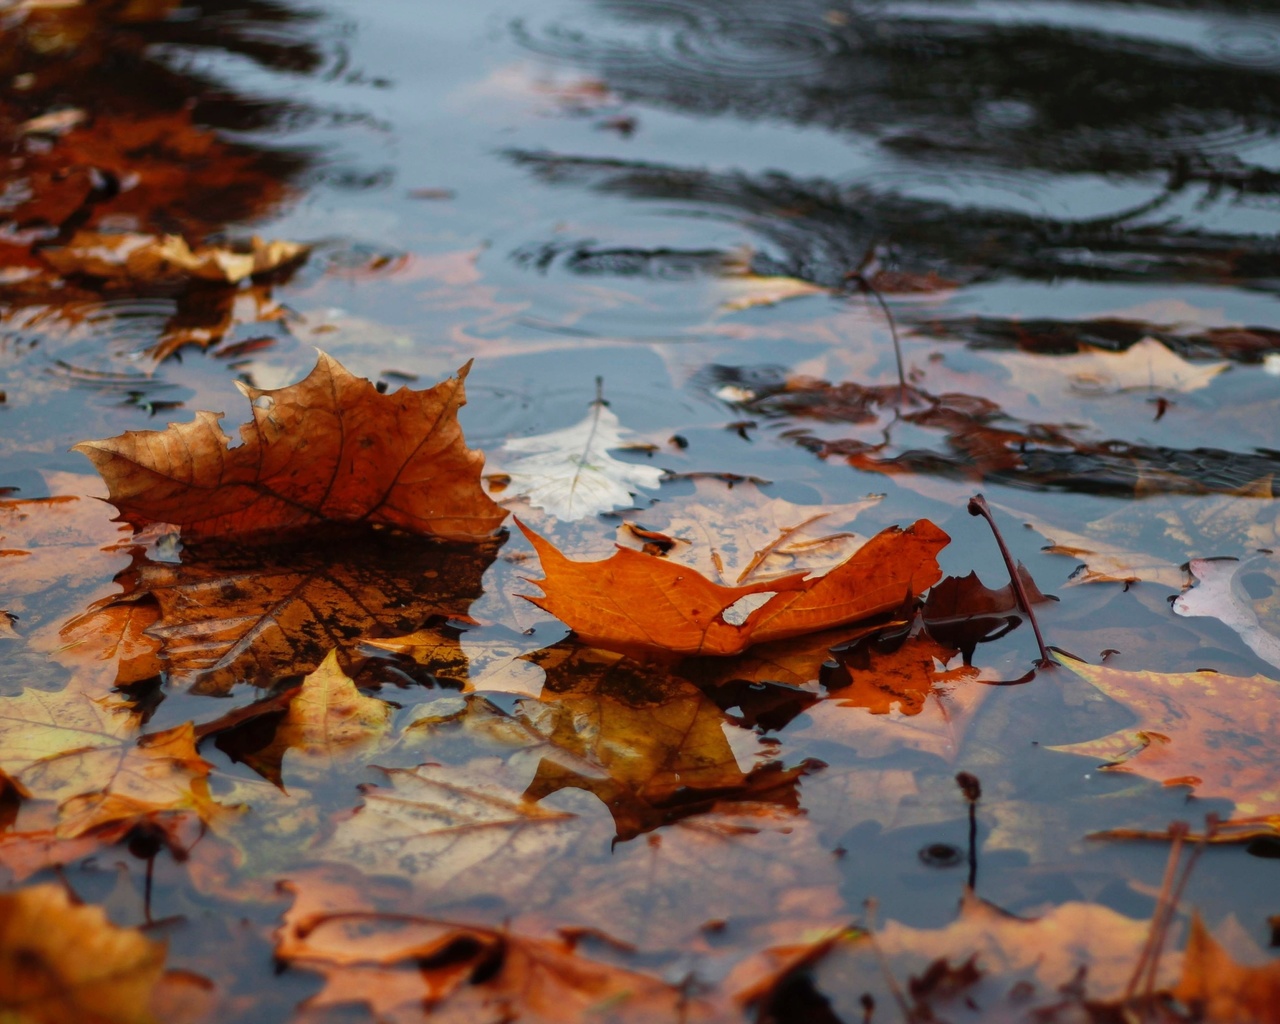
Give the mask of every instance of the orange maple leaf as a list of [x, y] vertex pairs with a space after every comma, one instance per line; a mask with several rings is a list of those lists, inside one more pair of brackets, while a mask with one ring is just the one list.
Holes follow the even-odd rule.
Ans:
[[75, 445], [93, 462], [108, 484], [110, 501], [130, 523], [162, 522], [180, 526], [187, 536], [214, 537], [330, 522], [366, 522], [449, 539], [471, 540], [491, 535], [507, 514], [484, 493], [480, 481], [484, 455], [467, 448], [456, 414], [465, 401], [464, 383], [470, 362], [454, 377], [422, 392], [403, 388], [389, 395], [379, 394], [371, 382], [355, 377], [323, 352], [312, 372], [302, 382], [273, 391], [238, 385], [253, 404], [253, 421], [240, 429], [244, 444], [232, 448], [219, 426], [221, 414], [203, 411], [188, 424], [171, 424], [166, 431], [130, 431], [118, 437]]
[[[948, 535], [928, 520], [920, 520], [905, 530], [895, 527], [882, 531], [845, 561], [822, 577], [806, 578], [804, 572], [744, 586], [722, 586], [690, 568], [629, 549], [619, 549], [609, 559], [587, 562], [570, 560], [551, 543], [516, 521], [536, 550], [546, 577], [532, 582], [541, 588], [545, 596], [525, 598], [568, 624], [585, 644], [610, 648], [620, 647], [685, 654], [734, 655], [757, 643], [787, 638], [849, 623], [901, 607], [904, 601], [916, 597], [942, 576], [935, 555], [950, 541]], [[738, 625], [726, 620], [724, 613], [744, 597], [758, 594], [773, 594]]]

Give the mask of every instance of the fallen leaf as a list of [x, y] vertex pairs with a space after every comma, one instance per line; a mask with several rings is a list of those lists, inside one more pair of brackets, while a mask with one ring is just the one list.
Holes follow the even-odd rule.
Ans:
[[160, 656], [172, 685], [210, 694], [226, 693], [238, 682], [270, 687], [283, 677], [313, 672], [332, 648], [339, 648], [339, 664], [349, 669], [352, 649], [363, 639], [398, 634], [420, 627], [433, 615], [462, 616], [481, 591], [481, 577], [496, 555], [497, 541], [466, 545], [431, 543], [391, 532], [317, 528], [289, 534], [277, 543], [238, 544], [225, 541], [206, 541], [185, 545], [181, 562], [143, 562], [136, 568], [138, 590], [157, 601], [160, 619], [148, 632], [160, 641]]
[[[797, 784], [805, 768], [784, 770], [755, 742], [756, 764], [745, 751], [731, 746], [725, 730], [738, 731], [721, 709], [695, 686], [659, 667], [639, 664], [622, 655], [563, 643], [525, 656], [548, 673], [540, 698], [521, 701], [514, 713], [554, 747], [540, 763], [525, 795], [538, 801], [567, 786], [593, 792], [611, 811], [620, 841], [679, 819], [737, 799], [798, 806]], [[755, 740], [754, 734], [742, 731], [743, 740]]]
[[[1003, 635], [1021, 621], [1023, 613], [1012, 583], [994, 590], [985, 586], [974, 571], [963, 577], [948, 576], [931, 588], [921, 613], [925, 628], [934, 639], [963, 653], [967, 662], [971, 661], [977, 645]], [[1042, 594], [1024, 565], [1018, 563], [1016, 570], [1030, 604], [1039, 604], [1057, 599]]]
[[332, 835], [315, 851], [322, 860], [352, 864], [369, 873], [404, 878], [416, 888], [446, 895], [451, 900], [479, 894], [496, 896], [520, 894], [527, 901], [548, 864], [568, 847], [574, 835], [572, 814], [542, 808], [505, 781], [495, 762], [464, 769], [429, 764], [413, 769], [382, 769], [390, 786], [362, 787], [363, 805], [335, 825]]
[[1238, 810], [1248, 816], [1280, 812], [1280, 756], [1271, 740], [1280, 727], [1280, 683], [1262, 676], [1239, 678], [1206, 671], [1180, 673], [1130, 672], [1103, 665], [1095, 666], [1072, 660], [1059, 659], [1065, 666], [1138, 715], [1138, 724], [1098, 739], [1049, 748], [1101, 760], [1100, 770], [1132, 773], [1168, 786], [1186, 785], [1203, 798], [1219, 797], [1234, 801]]
[[424, 1009], [434, 1019], [458, 1022], [516, 1018], [534, 1022], [637, 1022], [680, 1019], [692, 1022], [711, 1019], [710, 1002], [646, 974], [586, 958], [571, 939], [535, 938], [504, 927], [501, 931], [465, 925], [430, 916], [378, 909], [377, 893], [365, 878], [341, 876], [330, 869], [282, 885], [295, 899], [275, 937], [277, 959], [316, 972], [325, 978], [324, 988], [303, 1005], [317, 1008], [341, 1005], [366, 1005], [381, 1023], [409, 1024], [423, 1019]]
[[630, 504], [635, 492], [659, 486], [664, 472], [656, 466], [620, 461], [608, 453], [629, 444], [618, 419], [603, 400], [597, 400], [588, 416], [573, 427], [545, 434], [508, 440], [496, 456], [509, 483], [501, 497], [522, 497], [560, 520], [573, 521]]
[[1280, 637], [1265, 627], [1259, 618], [1257, 603], [1270, 613], [1267, 620], [1275, 621], [1275, 600], [1255, 602], [1244, 582], [1256, 576], [1265, 595], [1275, 594], [1277, 580], [1275, 556], [1269, 552], [1241, 561], [1235, 558], [1193, 559], [1187, 565], [1194, 582], [1171, 603], [1176, 614], [1189, 617], [1202, 616], [1217, 618], [1237, 633], [1257, 656], [1280, 670]]
[[[817, 988], [831, 998], [842, 1019], [852, 1019], [864, 992], [891, 1005], [894, 998], [885, 977], [898, 978], [911, 999], [911, 1009], [921, 1020], [956, 1019], [1027, 1021], [1060, 1019], [1051, 1015], [1055, 1008], [1080, 998], [1079, 1007], [1122, 995], [1147, 941], [1149, 922], [1129, 918], [1099, 903], [1063, 902], [1039, 918], [1019, 918], [967, 892], [956, 920], [941, 929], [918, 929], [890, 920], [873, 938], [842, 941], [813, 969]], [[1157, 981], [1164, 988], [1176, 973], [1176, 956], [1165, 956]]]
[[743, 273], [719, 278], [718, 290], [726, 295], [718, 307], [725, 312], [735, 312], [762, 306], [772, 306], [790, 299], [815, 295], [831, 295], [833, 290], [797, 278]]
[[45, 884], [0, 894], [0, 1016], [26, 1024], [155, 1024], [149, 1005], [163, 974], [166, 947], [147, 938], [138, 930], [113, 927], [101, 907], [74, 904], [63, 885]]
[[214, 246], [191, 248], [180, 235], [156, 236], [130, 233], [110, 234], [82, 231], [76, 233], [64, 247], [41, 250], [42, 257], [62, 275], [81, 274], [92, 277], [129, 280], [134, 283], [150, 283], [172, 277], [187, 277], [229, 285], [237, 284], [254, 275], [267, 273], [300, 261], [308, 252], [307, 246], [285, 241], [264, 242], [255, 235], [241, 250]]
[[285, 767], [291, 775], [301, 773], [303, 777], [326, 777], [336, 767], [376, 748], [389, 734], [393, 709], [387, 702], [360, 693], [353, 680], [342, 670], [335, 650], [329, 653], [317, 669], [305, 677], [282, 719], [277, 723], [271, 742], [244, 759], [256, 770], [279, 784]]
[[242, 444], [232, 448], [219, 428], [220, 414], [200, 412], [192, 423], [171, 426], [165, 431], [130, 431], [114, 439], [79, 443], [74, 448], [90, 459], [108, 483], [110, 500], [130, 523], [164, 522], [179, 525], [187, 537], [215, 537], [331, 522], [366, 522], [449, 539], [474, 540], [491, 536], [506, 514], [485, 495], [479, 479], [484, 456], [467, 448], [456, 415], [465, 401], [464, 382], [470, 363], [457, 376], [426, 391], [401, 390], [382, 396], [369, 381], [356, 378], [323, 352], [311, 374], [300, 383], [268, 392], [240, 384], [253, 407], [253, 422], [241, 427]]
[[[894, 609], [923, 592], [941, 576], [935, 556], [950, 538], [926, 519], [907, 529], [893, 528], [881, 532], [840, 565], [821, 577], [806, 580], [799, 574], [738, 587], [719, 586], [694, 570], [624, 548], [602, 562], [575, 562], [566, 557], [548, 541], [519, 524], [540, 557], [545, 579], [533, 581], [545, 594], [527, 599], [567, 623], [584, 644], [609, 648], [617, 646], [685, 654], [732, 655], [755, 643], [783, 639], [856, 621]], [[767, 593], [773, 595], [736, 626], [723, 614], [744, 597]]]
[[1280, 962], [1273, 959], [1258, 968], [1240, 965], [1215, 940], [1205, 927], [1199, 915], [1193, 913], [1189, 937], [1183, 956], [1182, 976], [1173, 990], [1174, 997], [1188, 1007], [1193, 1019], [1223, 1024], [1275, 1024], [1280, 1021]]
[[1208, 386], [1212, 379], [1230, 366], [1230, 362], [1191, 363], [1153, 337], [1144, 337], [1122, 352], [1115, 352], [1087, 345], [1078, 354], [1051, 356], [1041, 354], [1003, 353], [1000, 362], [1013, 372], [1012, 386], [1033, 393], [1043, 385], [1046, 374], [1059, 373], [1065, 376], [1073, 390], [1088, 394], [1147, 389], [1170, 392], [1191, 392]]
[[[645, 527], [656, 529], [671, 538], [663, 557], [694, 569], [708, 578], [729, 585], [743, 585], [750, 578], [765, 579], [800, 571], [817, 574], [830, 570], [851, 556], [867, 539], [844, 529], [859, 513], [877, 504], [881, 496], [871, 496], [859, 502], [837, 505], [799, 505], [766, 494], [757, 484], [746, 482], [730, 486], [721, 480], [702, 478], [695, 482], [694, 498], [663, 501], [644, 513]], [[626, 525], [618, 530], [618, 545], [650, 551], [652, 542]]]

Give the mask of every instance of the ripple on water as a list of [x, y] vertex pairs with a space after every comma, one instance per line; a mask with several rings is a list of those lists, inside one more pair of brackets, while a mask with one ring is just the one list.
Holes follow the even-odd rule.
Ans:
[[1247, 68], [1280, 68], [1280, 26], [1255, 24], [1247, 27], [1238, 26], [1222, 27], [1212, 30], [1208, 35], [1207, 49], [1214, 57], [1224, 63]]

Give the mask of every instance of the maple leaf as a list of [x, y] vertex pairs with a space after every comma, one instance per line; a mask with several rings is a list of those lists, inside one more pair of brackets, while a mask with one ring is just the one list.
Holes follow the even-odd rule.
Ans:
[[129, 431], [117, 438], [79, 443], [74, 449], [89, 457], [108, 484], [110, 500], [129, 523], [163, 522], [181, 526], [186, 537], [216, 537], [332, 522], [363, 522], [449, 539], [474, 540], [491, 536], [506, 514], [485, 495], [479, 479], [484, 456], [466, 447], [456, 414], [465, 401], [464, 382], [470, 363], [453, 378], [422, 392], [403, 388], [386, 396], [321, 352], [316, 367], [301, 383], [266, 391], [239, 384], [252, 405], [254, 420], [241, 428], [242, 444], [231, 448], [219, 427], [220, 414], [200, 412], [190, 424], [171, 424], [166, 431]]
[[[578, 562], [569, 559], [549, 542], [518, 523], [540, 558], [545, 578], [533, 581], [545, 595], [526, 599], [566, 622], [586, 645], [606, 647], [618, 646], [686, 654], [735, 655], [754, 643], [785, 638], [853, 622], [900, 607], [904, 601], [919, 595], [941, 576], [935, 557], [950, 538], [928, 520], [921, 520], [908, 529], [891, 528], [880, 533], [848, 559], [822, 577], [804, 579], [803, 573], [738, 587], [719, 586], [694, 570], [623, 548], [604, 561]], [[751, 612], [740, 626], [727, 621], [724, 613], [744, 597], [768, 593], [774, 595]]]
[[58, 838], [74, 838], [111, 822], [140, 820], [156, 812], [191, 811], [208, 821], [225, 812], [210, 796], [206, 780], [210, 767], [196, 753], [194, 731], [191, 722], [132, 740], [138, 725], [135, 711], [112, 698], [94, 698], [71, 688], [52, 693], [29, 689], [21, 695], [0, 700], [0, 769], [28, 796], [59, 801]]
[[1280, 812], [1280, 756], [1271, 740], [1280, 727], [1280, 684], [1261, 675], [1243, 679], [1207, 671], [1181, 673], [1131, 672], [1062, 659], [1062, 664], [1138, 715], [1139, 724], [1098, 739], [1049, 748], [1102, 760], [1100, 770], [1131, 773], [1168, 785], [1186, 785], [1201, 797], [1230, 799], [1246, 816]]
[[[880, 502], [877, 494], [858, 502], [839, 505], [798, 505], [781, 498], [769, 496], [752, 482], [728, 485], [721, 480], [697, 479], [694, 498], [665, 501], [645, 514], [645, 530], [639, 531], [629, 523], [618, 530], [618, 544], [662, 555], [669, 560], [695, 569], [710, 579], [730, 585], [742, 585], [752, 577], [764, 579], [799, 571], [818, 573], [830, 570], [853, 554], [867, 539], [863, 536], [842, 529], [860, 513]], [[664, 538], [654, 538], [648, 528], [663, 532]]]
[[1190, 933], [1184, 953], [1182, 975], [1173, 991], [1173, 996], [1189, 1008], [1193, 1019], [1211, 1021], [1217, 1024], [1277, 1024], [1280, 1020], [1280, 963], [1272, 960], [1259, 967], [1242, 966], [1207, 931], [1198, 913], [1192, 916]]
[[[618, 838], [624, 840], [685, 816], [704, 811], [716, 803], [739, 799], [798, 807], [797, 783], [805, 768], [786, 770], [762, 758], [752, 767], [746, 742], [736, 749], [726, 737], [727, 715], [695, 686], [657, 667], [639, 664], [620, 654], [562, 644], [525, 656], [548, 673], [540, 698], [520, 701], [515, 713], [536, 735], [545, 736], [556, 750], [544, 757], [525, 795], [538, 801], [568, 785], [594, 793], [611, 810]], [[755, 741], [753, 733], [741, 732], [744, 741]], [[757, 759], [765, 749], [755, 745]]]
[[[1267, 594], [1274, 593], [1276, 581], [1275, 556], [1267, 552], [1242, 561], [1234, 558], [1192, 559], [1186, 566], [1194, 582], [1171, 603], [1175, 613], [1184, 616], [1207, 616], [1217, 618], [1237, 633], [1259, 658], [1280, 669], [1280, 638], [1260, 621], [1257, 605], [1243, 582], [1256, 576]], [[1276, 610], [1274, 601], [1263, 601], [1264, 610], [1270, 613], [1269, 620], [1274, 621]]]
[[572, 521], [630, 504], [636, 491], [659, 486], [664, 472], [655, 466], [624, 462], [609, 455], [610, 450], [625, 447], [628, 442], [618, 419], [603, 400], [597, 400], [586, 418], [570, 428], [545, 434], [507, 440], [498, 456], [515, 456], [504, 463], [510, 497], [525, 497], [534, 506], [545, 510], [558, 519]]
[[406, 879], [416, 887], [460, 898], [471, 893], [528, 893], [549, 862], [569, 845], [573, 814], [541, 808], [508, 784], [493, 764], [459, 770], [429, 764], [413, 769], [382, 769], [391, 787], [362, 787], [364, 804], [341, 821], [316, 852], [323, 860], [352, 863], [373, 874], [385, 874]]
[[180, 275], [222, 284], [234, 285], [254, 275], [267, 273], [301, 261], [308, 252], [308, 247], [285, 241], [264, 242], [255, 236], [241, 249], [211, 246], [192, 249], [182, 237], [175, 235], [154, 236], [131, 233], [110, 234], [80, 231], [76, 233], [64, 247], [41, 250], [41, 256], [63, 275], [79, 274], [110, 279], [124, 279], [136, 283], [148, 283]]
[[[997, 638], [1021, 621], [1022, 611], [1012, 583], [994, 590], [983, 585], [975, 571], [964, 577], [946, 577], [931, 589], [922, 611], [922, 620], [930, 635], [937, 640], [961, 651], [967, 662], [971, 660], [977, 644]], [[1030, 604], [1036, 604], [1057, 600], [1041, 593], [1025, 566], [1019, 562], [1016, 569]]]
[[389, 532], [315, 528], [281, 538], [280, 543], [240, 545], [223, 541], [198, 542], [184, 547], [181, 562], [142, 562], [136, 569], [138, 591], [157, 601], [160, 619], [148, 632], [161, 643], [160, 655], [172, 683], [202, 693], [225, 693], [240, 681], [268, 687], [283, 677], [313, 671], [333, 647], [339, 648], [340, 665], [349, 666], [348, 652], [360, 638], [400, 634], [420, 626], [432, 615], [461, 616], [481, 592], [480, 579], [497, 552], [495, 540], [463, 546], [423, 541]]
[[376, 747], [389, 733], [393, 708], [385, 702], [361, 693], [351, 678], [344, 673], [335, 650], [329, 653], [318, 668], [304, 678], [300, 687], [290, 700], [285, 715], [277, 724], [271, 742], [243, 759], [258, 771], [279, 784], [286, 760], [291, 772], [311, 776], [329, 774], [334, 767]]
[[110, 923], [101, 907], [74, 905], [64, 887], [54, 884], [43, 884], [0, 895], [0, 1016], [27, 1024], [155, 1024], [149, 1004], [163, 973], [166, 947], [147, 938], [137, 930], [117, 928]]
[[[860, 937], [840, 941], [814, 968], [815, 986], [830, 997], [843, 1019], [850, 1019], [865, 991], [877, 1001], [893, 999], [885, 975], [905, 978], [912, 1005], [909, 1020], [934, 1020], [945, 1010], [965, 1019], [1025, 1021], [1059, 1019], [1049, 1015], [1068, 1001], [1083, 981], [1089, 1003], [1121, 995], [1146, 944], [1150, 925], [1096, 903], [1063, 902], [1042, 916], [1028, 919], [1014, 916], [967, 891], [956, 920], [941, 929], [917, 929], [892, 920], [875, 933], [874, 942]], [[1170, 981], [1176, 970], [1176, 956], [1162, 961], [1161, 983]]]
[[311, 872], [281, 886], [295, 898], [276, 934], [276, 958], [323, 975], [326, 986], [304, 1006], [367, 1005], [381, 1022], [420, 1022], [425, 1008], [433, 1019], [461, 1021], [515, 1018], [530, 1022], [641, 1023], [657, 1020], [707, 1021], [712, 1018], [712, 1003], [649, 975], [615, 965], [592, 961], [576, 950], [573, 938], [534, 938], [507, 927], [497, 931], [410, 913], [380, 910], [378, 897], [393, 899], [395, 894], [379, 894], [366, 878], [347, 877], [331, 869]]

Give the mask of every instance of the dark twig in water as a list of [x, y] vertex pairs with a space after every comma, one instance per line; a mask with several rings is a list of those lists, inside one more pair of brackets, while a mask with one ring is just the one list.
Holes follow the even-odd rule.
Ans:
[[899, 337], [896, 328], [896, 322], [891, 310], [880, 291], [872, 285], [868, 276], [877, 262], [874, 248], [863, 260], [858, 269], [845, 275], [846, 281], [857, 285], [861, 292], [874, 298], [879, 305], [887, 321], [891, 334], [900, 388], [899, 393], [899, 403], [905, 403], [907, 390], [904, 365]]
[[977, 844], [976, 805], [981, 796], [981, 786], [978, 778], [967, 771], [956, 774], [955, 779], [965, 798], [968, 808], [969, 825], [968, 846], [968, 858], [969, 870], [967, 888], [971, 893], [976, 889], [977, 866]]
[[1027, 616], [1033, 628], [1040, 654], [1038, 667], [1047, 668], [1054, 664], [1050, 656], [1019, 573], [995, 520], [989, 506], [982, 495], [978, 494], [970, 499], [967, 507], [970, 514], [974, 516], [981, 516], [988, 522], [1005, 563], [1010, 577], [1012, 587], [1021, 609]]

